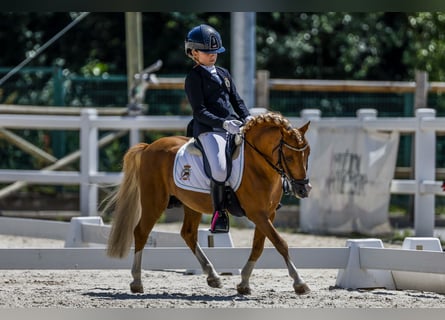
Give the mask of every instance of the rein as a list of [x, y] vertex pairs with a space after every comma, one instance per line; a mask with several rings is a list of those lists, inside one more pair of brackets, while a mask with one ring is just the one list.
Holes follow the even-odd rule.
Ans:
[[[277, 165], [278, 163], [279, 167], [271, 162], [266, 156], [266, 155], [259, 150], [247, 140], [242, 136], [243, 140], [265, 160], [283, 179], [286, 183], [290, 182], [292, 186], [293, 185], [305, 185], [309, 183], [309, 179], [295, 179], [291, 176], [288, 176], [284, 167], [286, 167], [289, 171], [289, 167], [283, 156], [282, 146], [284, 146], [293, 151], [302, 152], [308, 148], [308, 144], [300, 148], [293, 147], [287, 143], [282, 139], [280, 139], [280, 143], [272, 150], [279, 149], [279, 155]], [[284, 187], [285, 193], [289, 193], [289, 186]], [[282, 165], [284, 161], [285, 166]]]

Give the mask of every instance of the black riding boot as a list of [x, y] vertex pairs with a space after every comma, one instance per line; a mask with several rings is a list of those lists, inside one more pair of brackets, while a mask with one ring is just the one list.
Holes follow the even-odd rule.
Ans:
[[210, 229], [209, 230], [213, 233], [227, 233], [229, 230], [229, 217], [224, 207], [225, 184], [212, 181], [211, 186], [211, 193], [214, 210], [215, 210], [212, 217]]

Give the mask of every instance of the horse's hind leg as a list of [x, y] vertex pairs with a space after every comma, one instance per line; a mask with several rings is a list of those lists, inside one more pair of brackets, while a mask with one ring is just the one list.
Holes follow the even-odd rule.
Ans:
[[[152, 204], [149, 208], [149, 204], [142, 200], [142, 209], [141, 218], [134, 231], [135, 250], [132, 268], [131, 272], [133, 279], [130, 285], [131, 292], [136, 293], [143, 293], [143, 287], [141, 277], [141, 271], [142, 255], [144, 247], [147, 241], [149, 235], [155, 224], [162, 214], [164, 210], [157, 208], [157, 206]], [[167, 205], [167, 201], [165, 201], [165, 208]], [[164, 205], [159, 204], [160, 208]]]
[[198, 242], [198, 229], [202, 214], [193, 210], [188, 207], [184, 205], [184, 218], [183, 225], [181, 231], [181, 235], [188, 246], [196, 256], [201, 266], [203, 271], [207, 276], [207, 282], [210, 287], [218, 288], [222, 287], [221, 281], [214, 267], [203, 251]]

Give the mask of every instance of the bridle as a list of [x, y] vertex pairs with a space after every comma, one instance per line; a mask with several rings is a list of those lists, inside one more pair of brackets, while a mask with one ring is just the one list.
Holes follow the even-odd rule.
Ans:
[[[284, 141], [282, 136], [278, 145], [272, 149], [272, 153], [278, 148], [278, 159], [277, 164], [273, 164], [266, 156], [264, 153], [263, 153], [247, 140], [243, 137], [244, 141], [254, 150], [282, 177], [283, 183], [283, 189], [286, 194], [290, 193], [294, 191], [294, 189], [300, 190], [304, 188], [309, 182], [309, 178], [301, 179], [296, 179], [291, 175], [288, 164], [285, 159], [283, 152], [283, 146], [293, 151], [298, 152], [304, 152], [308, 148], [309, 144], [307, 143], [302, 147], [295, 147], [290, 145]], [[289, 182], [292, 187], [292, 190], [289, 186]], [[308, 164], [306, 162], [306, 170]]]

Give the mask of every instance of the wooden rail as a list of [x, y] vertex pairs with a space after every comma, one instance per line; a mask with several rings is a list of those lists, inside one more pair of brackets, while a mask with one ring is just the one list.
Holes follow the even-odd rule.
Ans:
[[[414, 93], [416, 89], [416, 82], [412, 81], [369, 81], [347, 80], [317, 80], [295, 79], [268, 79], [269, 90], [284, 91], [308, 91], [331, 92], [345, 92], [368, 93]], [[166, 78], [158, 77], [159, 83], [149, 85], [149, 90], [184, 90], [184, 77]], [[430, 82], [428, 86], [429, 91], [433, 93], [445, 93], [445, 82]]]

